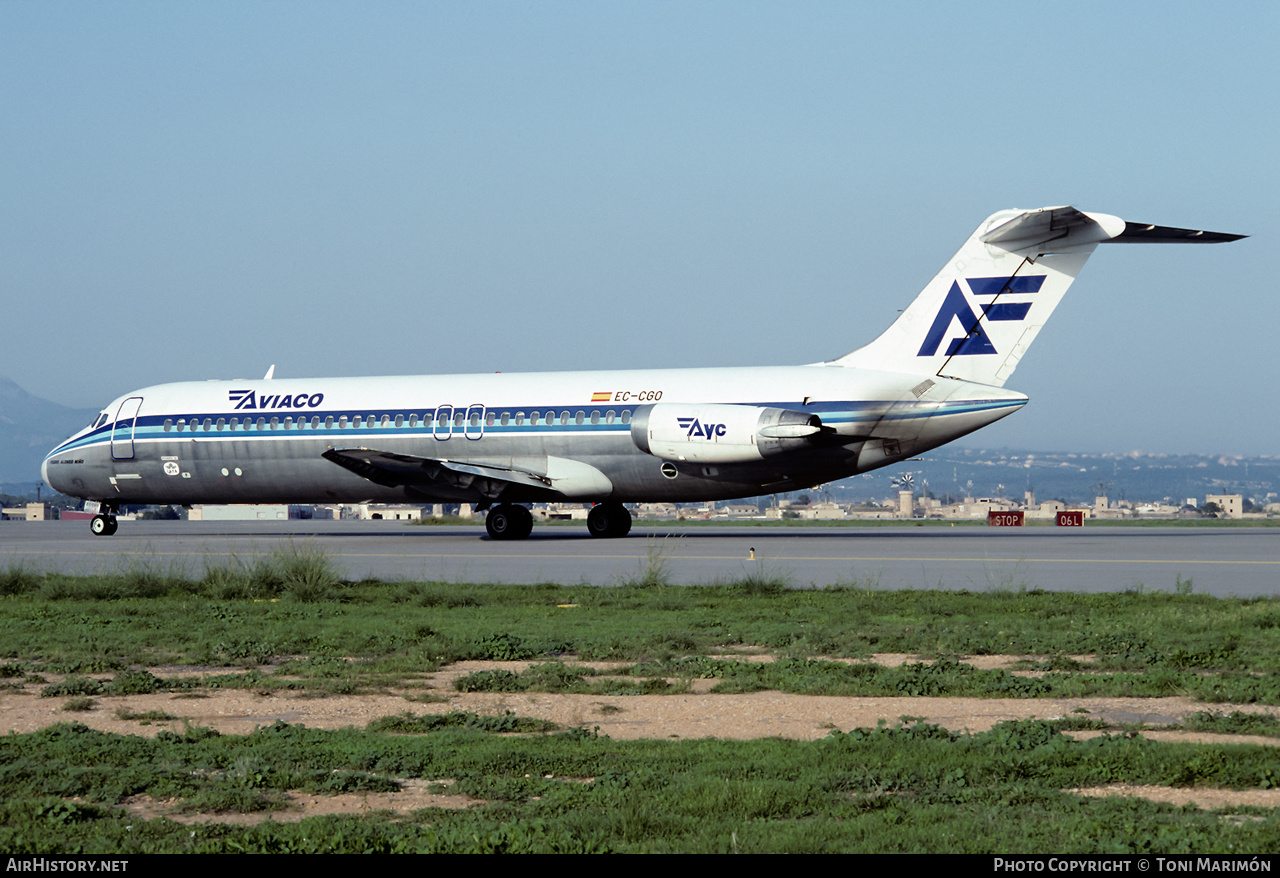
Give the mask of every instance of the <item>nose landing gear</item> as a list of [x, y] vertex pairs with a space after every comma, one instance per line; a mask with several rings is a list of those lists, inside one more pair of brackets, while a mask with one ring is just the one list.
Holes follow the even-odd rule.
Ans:
[[102, 503], [100, 512], [91, 519], [90, 526], [91, 533], [96, 536], [111, 536], [115, 534], [118, 528], [118, 524], [115, 514], [118, 510], [112, 505]]

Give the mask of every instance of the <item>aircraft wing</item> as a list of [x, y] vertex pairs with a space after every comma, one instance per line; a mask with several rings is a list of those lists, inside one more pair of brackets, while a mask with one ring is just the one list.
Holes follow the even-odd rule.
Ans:
[[377, 484], [389, 487], [407, 487], [428, 490], [433, 488], [475, 493], [489, 499], [495, 499], [511, 486], [554, 491], [553, 481], [547, 474], [528, 469], [484, 463], [465, 462], [439, 458], [428, 458], [367, 448], [327, 449], [322, 457]]

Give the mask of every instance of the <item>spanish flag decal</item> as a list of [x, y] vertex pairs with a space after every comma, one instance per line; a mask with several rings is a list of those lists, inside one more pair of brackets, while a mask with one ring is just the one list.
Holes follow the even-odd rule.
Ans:
[[606, 402], [610, 401], [612, 393], [610, 392], [595, 392], [591, 398], [591, 402]]

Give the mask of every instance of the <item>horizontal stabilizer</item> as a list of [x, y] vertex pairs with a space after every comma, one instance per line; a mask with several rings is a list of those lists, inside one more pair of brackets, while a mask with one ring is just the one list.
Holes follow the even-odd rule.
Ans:
[[1234, 241], [1249, 237], [1244, 235], [1160, 226], [1138, 223], [1126, 222], [1124, 231], [1118, 236], [1109, 239], [1103, 243], [1221, 243]]

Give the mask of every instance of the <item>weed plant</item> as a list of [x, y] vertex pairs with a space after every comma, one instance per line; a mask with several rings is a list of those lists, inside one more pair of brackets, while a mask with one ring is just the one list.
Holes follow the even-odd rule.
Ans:
[[680, 537], [664, 536], [660, 538], [651, 536], [646, 539], [644, 560], [635, 574], [623, 583], [630, 588], [647, 588], [670, 586], [670, 560], [679, 545]]

